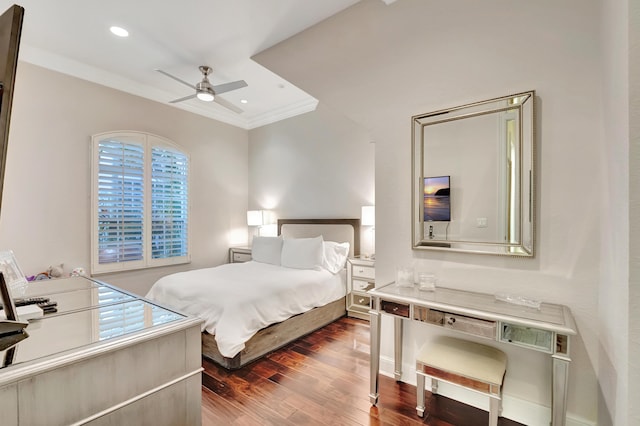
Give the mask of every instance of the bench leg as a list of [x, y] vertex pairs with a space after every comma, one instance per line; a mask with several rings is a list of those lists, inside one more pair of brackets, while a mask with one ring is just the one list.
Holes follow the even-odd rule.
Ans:
[[500, 409], [500, 399], [496, 398], [490, 397], [489, 421], [489, 426], [497, 426], [498, 422], [498, 418]]
[[421, 374], [417, 374], [416, 397], [417, 402], [416, 411], [418, 416], [423, 417], [425, 409], [425, 376]]

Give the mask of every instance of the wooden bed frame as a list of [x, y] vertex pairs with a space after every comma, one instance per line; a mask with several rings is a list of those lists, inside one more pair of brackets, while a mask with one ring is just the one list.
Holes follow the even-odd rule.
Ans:
[[[233, 358], [228, 358], [221, 355], [216, 344], [214, 336], [206, 332], [202, 332], [202, 356], [229, 370], [238, 369], [263, 356], [346, 315], [346, 305], [344, 297], [326, 305], [292, 317], [282, 322], [271, 325], [259, 331], [245, 344], [245, 348]], [[358, 255], [360, 250], [360, 219], [280, 219], [278, 223], [278, 234], [281, 235], [283, 225], [290, 229], [292, 225], [301, 225], [299, 233], [294, 230], [290, 231], [290, 236], [307, 237], [322, 235], [322, 229], [332, 225], [348, 225], [353, 227], [353, 241], [350, 242], [352, 247], [351, 255]]]

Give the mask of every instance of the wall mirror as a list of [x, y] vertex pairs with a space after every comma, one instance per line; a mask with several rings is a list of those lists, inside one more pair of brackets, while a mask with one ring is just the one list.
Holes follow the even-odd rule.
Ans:
[[412, 141], [412, 213], [413, 248], [419, 250], [442, 250], [531, 257], [534, 253], [535, 219], [535, 178], [534, 91], [517, 94], [419, 115], [412, 117], [413, 134]]

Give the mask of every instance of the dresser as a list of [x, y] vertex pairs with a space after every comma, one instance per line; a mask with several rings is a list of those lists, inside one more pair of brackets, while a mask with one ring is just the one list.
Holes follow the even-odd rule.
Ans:
[[250, 247], [231, 247], [229, 250], [229, 263], [239, 263], [246, 262], [252, 260], [251, 249]]
[[57, 312], [30, 321], [21, 340], [11, 347], [2, 347], [0, 354], [0, 407], [3, 425], [104, 425], [137, 424], [171, 425], [180, 424], [197, 425], [201, 423], [201, 320], [177, 313], [105, 283], [84, 277], [30, 282], [21, 297], [45, 297], [57, 303]]
[[348, 316], [362, 319], [369, 320], [370, 297], [367, 292], [375, 287], [375, 263], [374, 259], [357, 258], [348, 258], [347, 265], [347, 290], [346, 307]]

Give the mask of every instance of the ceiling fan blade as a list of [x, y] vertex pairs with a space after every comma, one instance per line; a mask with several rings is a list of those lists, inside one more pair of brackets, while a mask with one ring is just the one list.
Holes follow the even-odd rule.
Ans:
[[214, 101], [215, 102], [224, 107], [238, 114], [242, 113], [244, 111], [227, 101], [219, 97], [220, 96], [215, 96]]
[[243, 80], [238, 80], [240, 81], [231, 82], [213, 86], [213, 89], [216, 95], [224, 93], [230, 91], [242, 88], [248, 86], [248, 84]]
[[159, 69], [156, 69], [154, 70], [162, 74], [191, 88], [195, 90], [196, 88], [194, 85], [172, 75], [164, 71]]
[[191, 99], [196, 97], [197, 95], [198, 94], [195, 94], [191, 95], [181, 98], [170, 101], [169, 103], [176, 103]]

